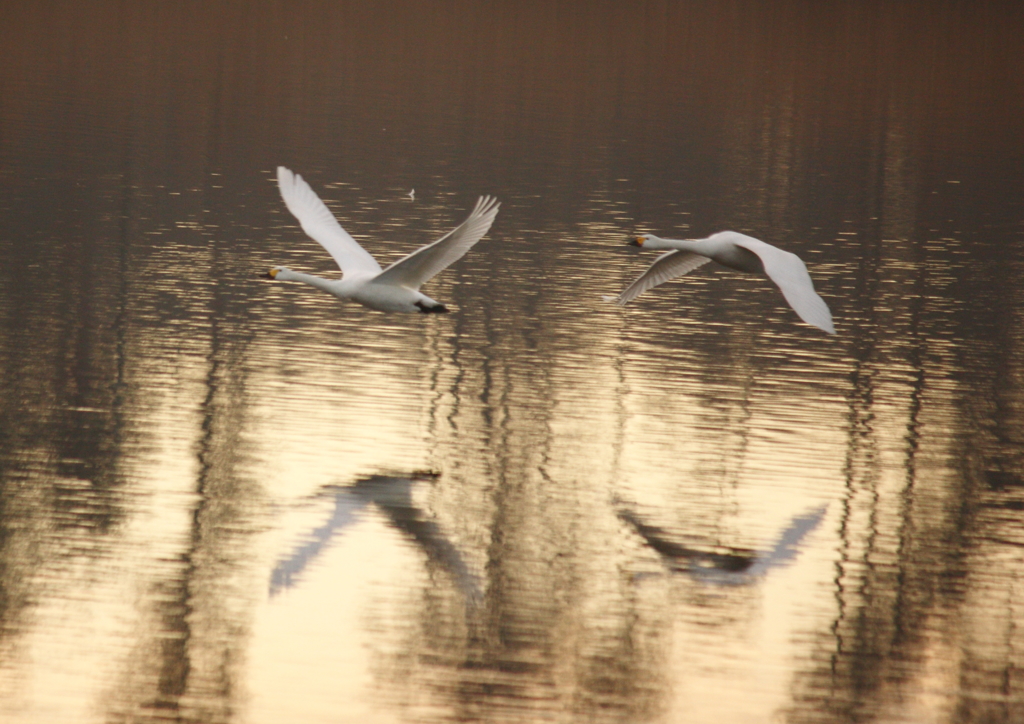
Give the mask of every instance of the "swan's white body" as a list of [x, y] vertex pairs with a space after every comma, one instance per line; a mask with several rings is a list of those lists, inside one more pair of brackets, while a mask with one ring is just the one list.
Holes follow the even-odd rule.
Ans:
[[300, 223], [302, 229], [331, 255], [342, 270], [341, 280], [333, 280], [293, 271], [286, 267], [273, 267], [265, 277], [279, 281], [297, 281], [306, 283], [342, 299], [349, 299], [375, 310], [387, 312], [448, 312], [447, 307], [418, 291], [420, 286], [461, 257], [486, 234], [493, 222], [500, 205], [493, 197], [481, 197], [466, 221], [434, 243], [423, 247], [392, 264], [385, 269], [344, 230], [323, 202], [300, 176], [283, 167], [278, 167], [277, 172], [280, 191], [287, 207]]
[[634, 243], [648, 249], [669, 251], [661, 256], [638, 278], [614, 300], [620, 305], [624, 305], [648, 289], [684, 275], [713, 260], [737, 271], [766, 275], [778, 286], [789, 304], [802, 320], [831, 334], [835, 334], [831, 314], [827, 305], [815, 291], [805, 265], [799, 257], [755, 238], [732, 231], [722, 231], [705, 239], [689, 240], [664, 239], [651, 234], [645, 234], [635, 237]]

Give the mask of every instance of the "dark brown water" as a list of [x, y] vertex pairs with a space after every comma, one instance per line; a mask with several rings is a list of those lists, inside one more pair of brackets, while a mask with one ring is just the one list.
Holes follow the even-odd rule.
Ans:
[[[1017, 3], [887, 2], [548, 3], [118, 2], [2, 4], [0, 16], [0, 720], [17, 723], [64, 722], [1021, 722], [1024, 712], [1024, 10]], [[330, 275], [332, 260], [300, 231], [278, 196], [273, 169], [281, 163], [305, 175], [357, 240], [387, 262], [448, 231], [484, 192], [504, 202], [493, 229], [478, 246], [424, 289], [454, 309], [448, 316], [386, 316], [299, 286], [258, 281], [271, 264]], [[624, 245], [632, 231], [698, 237], [730, 227], [799, 253], [836, 318], [836, 338], [801, 323], [769, 281], [706, 267], [620, 308], [607, 303], [655, 257]]]

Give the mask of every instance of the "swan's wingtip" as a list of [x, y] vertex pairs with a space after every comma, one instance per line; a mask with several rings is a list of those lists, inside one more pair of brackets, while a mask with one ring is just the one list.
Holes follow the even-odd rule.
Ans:
[[816, 321], [806, 320], [809, 324], [818, 328], [830, 335], [837, 335], [831, 318], [817, 320]]
[[830, 311], [826, 308], [820, 318], [816, 325], [817, 326], [830, 335], [836, 335], [836, 331], [834, 326], [834, 322]]

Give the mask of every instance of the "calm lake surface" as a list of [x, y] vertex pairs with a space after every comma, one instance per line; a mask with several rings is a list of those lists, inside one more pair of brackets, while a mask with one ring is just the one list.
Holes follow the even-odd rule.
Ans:
[[[447, 722], [985, 722], [1024, 722], [1024, 5], [992, 2], [117, 2], [0, 4], [0, 718], [5, 724]], [[386, 264], [459, 224], [481, 193], [501, 198], [501, 214], [483, 242], [423, 289], [452, 308], [451, 315], [383, 315], [301, 285], [260, 281], [273, 264], [330, 276], [335, 265], [283, 207], [273, 174], [279, 164], [303, 174], [351, 234]], [[724, 229], [746, 232], [801, 255], [836, 320], [836, 337], [800, 322], [771, 282], [710, 265], [620, 307], [607, 303], [656, 257], [624, 243], [636, 231], [688, 238]]]

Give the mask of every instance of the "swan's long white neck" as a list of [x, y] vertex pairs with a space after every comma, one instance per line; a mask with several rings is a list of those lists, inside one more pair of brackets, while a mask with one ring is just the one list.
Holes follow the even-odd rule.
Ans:
[[337, 281], [327, 279], [317, 276], [294, 271], [286, 268], [281, 268], [274, 277], [275, 281], [296, 281], [305, 283], [327, 292], [338, 294]]
[[643, 246], [644, 248], [652, 250], [671, 250], [676, 249], [689, 250], [693, 250], [698, 240], [686, 240], [666, 239], [649, 234], [647, 234]]

